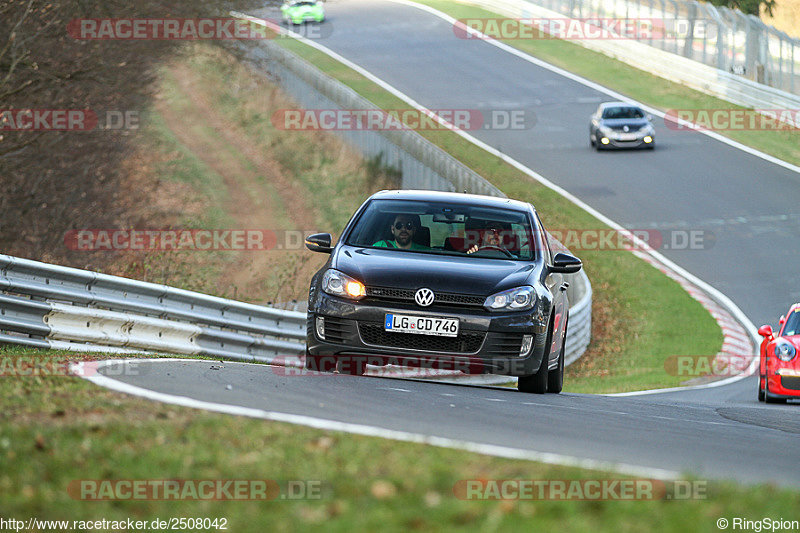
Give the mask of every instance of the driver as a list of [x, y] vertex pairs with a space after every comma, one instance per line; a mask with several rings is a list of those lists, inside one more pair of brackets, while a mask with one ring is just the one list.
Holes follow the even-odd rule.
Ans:
[[372, 245], [378, 247], [397, 248], [409, 250], [430, 250], [428, 246], [421, 245], [413, 241], [414, 236], [420, 226], [420, 221], [418, 215], [397, 214], [391, 225], [391, 233], [394, 239], [388, 240], [381, 240]]
[[479, 230], [480, 239], [479, 243], [474, 244], [467, 250], [466, 254], [471, 254], [483, 249], [498, 249], [508, 254], [512, 253], [504, 246], [503, 232], [507, 230], [501, 222], [486, 222], [484, 229]]

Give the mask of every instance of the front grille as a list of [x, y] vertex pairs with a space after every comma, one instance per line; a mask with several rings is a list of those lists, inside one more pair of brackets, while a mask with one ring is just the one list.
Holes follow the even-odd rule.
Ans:
[[[444, 293], [434, 291], [434, 305], [471, 306], [479, 307], [483, 306], [486, 298], [482, 296], [466, 295], [455, 293]], [[366, 287], [366, 297], [384, 300], [414, 302], [414, 296], [417, 290], [379, 287]]]
[[339, 318], [329, 317], [324, 317], [325, 325], [325, 341], [333, 343], [343, 343], [348, 328], [346, 328], [345, 320]]
[[[624, 129], [625, 125], [616, 125], [614, 126], [609, 126], [610, 130], [621, 132], [625, 132]], [[629, 128], [628, 132], [633, 133], [633, 132], [637, 132], [641, 129], [645, 127], [643, 126], [636, 126], [630, 125]]]
[[782, 387], [787, 389], [794, 390], [800, 390], [800, 377], [793, 377], [781, 376], [781, 383]]
[[479, 351], [485, 336], [485, 332], [465, 331], [460, 332], [457, 337], [445, 337], [417, 334], [386, 332], [382, 323], [375, 323], [359, 322], [358, 327], [363, 343], [379, 347], [405, 348], [433, 352], [443, 352], [469, 354], [475, 353]]

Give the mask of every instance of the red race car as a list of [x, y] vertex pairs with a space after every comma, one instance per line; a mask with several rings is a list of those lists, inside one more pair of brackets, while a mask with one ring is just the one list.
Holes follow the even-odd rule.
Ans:
[[800, 398], [800, 357], [796, 356], [800, 348], [800, 303], [793, 304], [788, 313], [780, 318], [780, 331], [776, 334], [768, 324], [759, 328], [758, 333], [764, 337], [760, 347], [760, 358], [758, 400], [770, 403], [785, 403], [788, 398]]

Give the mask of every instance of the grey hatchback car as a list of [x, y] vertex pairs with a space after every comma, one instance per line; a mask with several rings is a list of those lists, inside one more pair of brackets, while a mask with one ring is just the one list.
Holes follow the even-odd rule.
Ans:
[[617, 148], [640, 148], [655, 149], [655, 130], [652, 124], [652, 117], [636, 105], [618, 101], [602, 103], [591, 117], [589, 127], [589, 135], [590, 145], [598, 150]]

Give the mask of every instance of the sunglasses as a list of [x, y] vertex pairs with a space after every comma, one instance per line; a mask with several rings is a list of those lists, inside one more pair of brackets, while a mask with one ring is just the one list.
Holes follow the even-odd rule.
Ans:
[[404, 226], [407, 230], [411, 230], [415, 228], [415, 224], [414, 223], [409, 221], [409, 222], [402, 223], [404, 222], [397, 222], [394, 224], [394, 228], [398, 230], [402, 230]]

